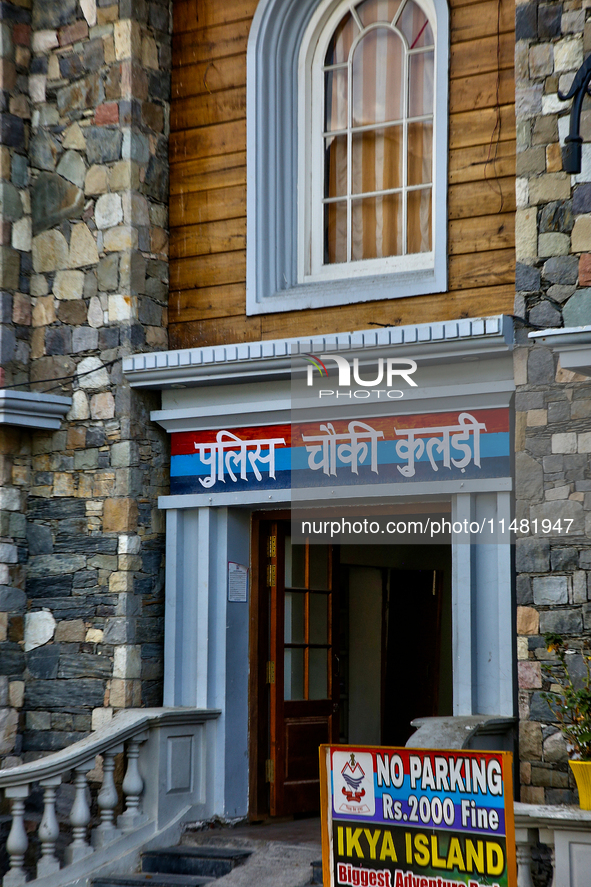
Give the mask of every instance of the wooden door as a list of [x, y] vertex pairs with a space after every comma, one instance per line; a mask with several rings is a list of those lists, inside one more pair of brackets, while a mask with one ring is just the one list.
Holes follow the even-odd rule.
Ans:
[[268, 667], [270, 692], [270, 755], [267, 778], [270, 784], [270, 812], [273, 817], [319, 810], [319, 767], [318, 748], [319, 744], [338, 741], [339, 718], [337, 660], [332, 642], [338, 638], [335, 578], [337, 576], [335, 550], [329, 545], [292, 545], [289, 521], [271, 522], [267, 551], [267, 579], [270, 596], [270, 658]]

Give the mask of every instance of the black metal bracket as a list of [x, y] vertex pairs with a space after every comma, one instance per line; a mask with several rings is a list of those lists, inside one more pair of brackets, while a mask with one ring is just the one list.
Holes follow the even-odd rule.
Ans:
[[569, 133], [565, 140], [565, 144], [562, 150], [563, 169], [568, 173], [577, 174], [581, 172], [582, 152], [582, 146], [583, 140], [580, 134], [580, 122], [583, 100], [586, 94], [590, 94], [589, 89], [591, 81], [591, 54], [578, 70], [567, 94], [563, 94], [558, 90], [558, 98], [563, 101], [573, 98], [570, 117]]

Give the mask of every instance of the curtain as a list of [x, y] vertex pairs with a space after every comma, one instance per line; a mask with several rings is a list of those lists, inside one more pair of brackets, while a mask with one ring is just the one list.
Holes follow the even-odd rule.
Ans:
[[[351, 123], [351, 154], [349, 158], [347, 134], [328, 136], [325, 145], [325, 198], [343, 198], [325, 206], [325, 262], [330, 263], [348, 261], [348, 235], [351, 261], [399, 255], [409, 253], [431, 250], [431, 187], [392, 194], [373, 193], [364, 197], [358, 195], [432, 183], [432, 121], [406, 123], [407, 175], [403, 175], [405, 87], [408, 78], [408, 117], [432, 115], [433, 91], [433, 51], [408, 55], [398, 34], [390, 26], [367, 30], [357, 45], [350, 60], [352, 90], [349, 96], [346, 68], [326, 72], [326, 132], [342, 131]], [[410, 0], [399, 17], [407, 40], [427, 46], [432, 39], [431, 30], [422, 11]], [[352, 30], [352, 17], [348, 16], [340, 23], [326, 58], [345, 62], [345, 50], [359, 33]], [[398, 4], [393, 0], [366, 0], [358, 9], [364, 25], [370, 24], [371, 17], [393, 15]], [[349, 165], [351, 181], [351, 211], [349, 220], [347, 207]], [[407, 231], [403, 227], [404, 199], [406, 199]]]

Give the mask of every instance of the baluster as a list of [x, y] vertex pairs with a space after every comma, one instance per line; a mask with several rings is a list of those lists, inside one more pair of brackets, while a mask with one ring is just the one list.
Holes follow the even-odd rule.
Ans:
[[38, 833], [41, 845], [41, 856], [37, 865], [37, 878], [44, 877], [60, 870], [60, 864], [55, 855], [55, 847], [60, 832], [55, 810], [55, 804], [57, 788], [61, 782], [61, 775], [40, 781], [40, 785], [44, 788], [44, 810]]
[[93, 832], [93, 844], [95, 848], [101, 847], [115, 839], [118, 835], [118, 830], [114, 824], [114, 813], [118, 800], [118, 796], [113, 775], [115, 764], [115, 756], [123, 750], [124, 746], [120, 745], [103, 753], [103, 783], [97, 799], [100, 815], [100, 824]]
[[84, 764], [75, 769], [75, 796], [70, 815], [70, 822], [73, 834], [73, 842], [66, 848], [65, 855], [66, 863], [70, 864], [92, 853], [93, 849], [86, 840], [87, 827], [91, 817], [87, 796], [87, 782], [86, 773], [95, 766], [93, 761]]
[[26, 882], [26, 874], [23, 867], [25, 854], [28, 846], [28, 840], [24, 824], [25, 799], [29, 796], [29, 785], [18, 785], [5, 788], [5, 796], [11, 800], [12, 823], [6, 846], [10, 859], [10, 868], [3, 880], [3, 887], [19, 887]]
[[517, 876], [518, 887], [533, 887], [531, 871], [532, 853], [532, 845], [537, 841], [537, 829], [515, 828], [516, 848]]
[[118, 826], [126, 833], [131, 831], [144, 821], [145, 817], [140, 814], [139, 807], [144, 786], [144, 782], [139, 770], [138, 761], [140, 750], [140, 745], [149, 737], [146, 731], [127, 742], [127, 770], [122, 785], [123, 790], [126, 800], [126, 810], [118, 819]]

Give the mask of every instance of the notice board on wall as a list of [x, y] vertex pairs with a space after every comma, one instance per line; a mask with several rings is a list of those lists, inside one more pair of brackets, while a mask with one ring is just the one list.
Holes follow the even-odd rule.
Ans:
[[321, 800], [324, 887], [494, 887], [513, 887], [517, 886], [513, 809], [512, 754], [503, 752], [372, 747], [330, 746], [320, 746]]

